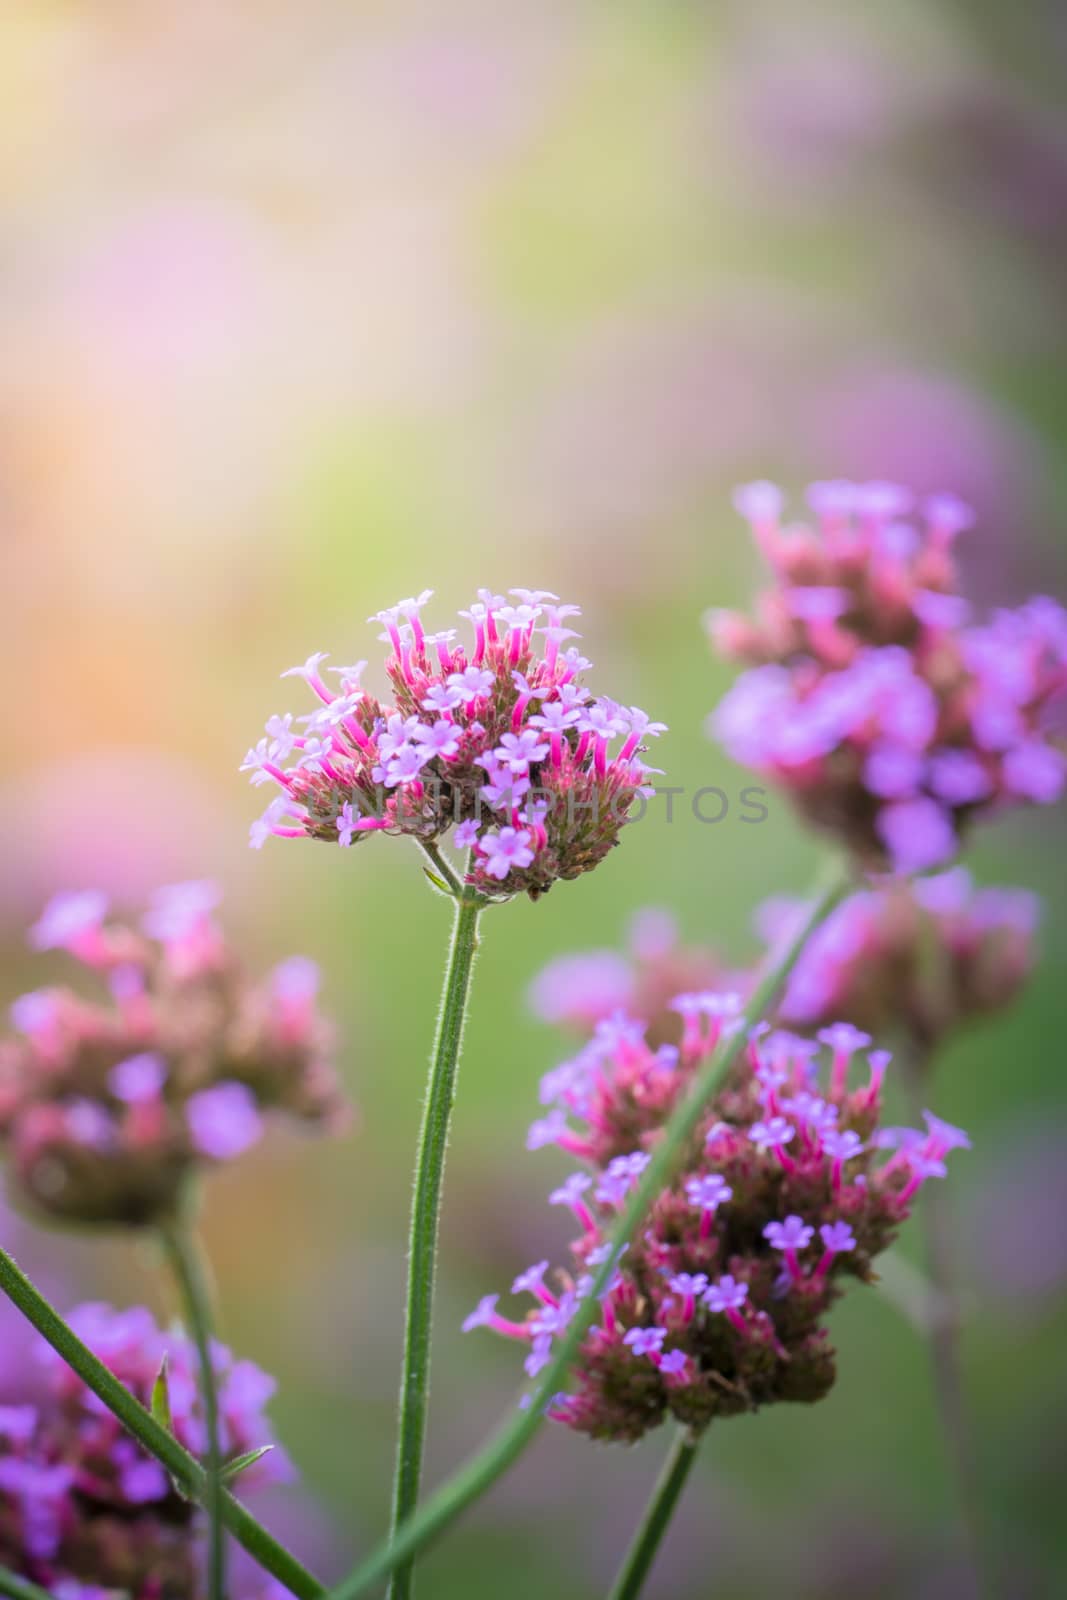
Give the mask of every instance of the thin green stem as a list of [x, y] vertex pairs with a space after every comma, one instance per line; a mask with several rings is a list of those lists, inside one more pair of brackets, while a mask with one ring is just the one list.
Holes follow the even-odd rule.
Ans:
[[696, 1458], [699, 1443], [684, 1429], [680, 1429], [655, 1485], [641, 1521], [611, 1590], [608, 1600], [636, 1600], [648, 1575]]
[[[428, 1405], [433, 1301], [441, 1193], [456, 1077], [482, 902], [478, 896], [462, 895], [456, 898], [453, 931], [424, 1106], [415, 1173], [409, 1248], [407, 1301], [392, 1517], [394, 1533], [412, 1515], [418, 1502]], [[391, 1600], [408, 1600], [413, 1591], [413, 1565], [409, 1560], [395, 1569], [390, 1590]]]
[[204, 1502], [209, 1521], [207, 1571], [209, 1600], [226, 1600], [226, 1541], [223, 1517], [223, 1483], [217, 1384], [212, 1355], [212, 1311], [207, 1269], [202, 1250], [194, 1232], [179, 1222], [161, 1228], [162, 1242], [180, 1292], [186, 1318], [197, 1350], [207, 1443], [207, 1475]]
[[51, 1600], [49, 1594], [42, 1588], [20, 1577], [6, 1568], [0, 1568], [0, 1596], [8, 1597], [8, 1600]]
[[[54, 1350], [150, 1454], [160, 1461], [185, 1494], [200, 1503], [207, 1487], [203, 1468], [78, 1338], [7, 1253], [0, 1248], [0, 1288]], [[223, 1519], [228, 1529], [257, 1563], [301, 1600], [317, 1600], [326, 1593], [324, 1586], [227, 1492], [223, 1497]]]
[[744, 1012], [743, 1026], [724, 1040], [693, 1079], [688, 1095], [678, 1104], [613, 1233], [613, 1244], [544, 1371], [526, 1409], [516, 1411], [480, 1451], [443, 1484], [401, 1528], [396, 1529], [391, 1543], [383, 1544], [331, 1592], [330, 1600], [355, 1600], [435, 1538], [488, 1489], [519, 1458], [538, 1431], [553, 1397], [566, 1384], [575, 1355], [596, 1315], [600, 1300], [624, 1246], [632, 1239], [658, 1194], [673, 1178], [685, 1147], [697, 1128], [708, 1101], [743, 1049], [749, 1028], [764, 1017], [794, 967], [808, 938], [851, 888], [849, 880], [839, 868], [817, 893], [811, 914], [758, 985]]

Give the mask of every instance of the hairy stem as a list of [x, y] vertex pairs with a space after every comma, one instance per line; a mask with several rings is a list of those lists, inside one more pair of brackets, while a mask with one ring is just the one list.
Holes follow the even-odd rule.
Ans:
[[[456, 1077], [482, 902], [479, 897], [462, 893], [456, 898], [453, 931], [423, 1112], [416, 1165], [410, 1229], [407, 1300], [392, 1516], [394, 1534], [413, 1513], [418, 1500], [428, 1405], [434, 1284], [442, 1184]], [[410, 1559], [394, 1569], [390, 1593], [392, 1600], [409, 1600], [415, 1579]]]
[[689, 1092], [676, 1108], [631, 1196], [613, 1235], [614, 1249], [606, 1255], [531, 1397], [530, 1406], [517, 1412], [472, 1459], [449, 1479], [394, 1533], [392, 1541], [379, 1547], [331, 1593], [330, 1600], [355, 1600], [443, 1532], [468, 1506], [481, 1497], [520, 1456], [537, 1433], [553, 1396], [564, 1387], [577, 1351], [597, 1313], [600, 1298], [614, 1270], [623, 1246], [632, 1239], [658, 1194], [670, 1182], [710, 1098], [743, 1049], [749, 1028], [764, 1017], [795, 965], [809, 937], [850, 890], [850, 879], [838, 868], [817, 888], [814, 905], [804, 924], [769, 968], [745, 1009], [743, 1026], [724, 1040], [693, 1079]]
[[212, 1315], [207, 1269], [201, 1248], [193, 1231], [177, 1223], [161, 1228], [162, 1242], [181, 1295], [185, 1316], [197, 1350], [207, 1441], [207, 1474], [204, 1504], [208, 1517], [208, 1600], [226, 1600], [226, 1555], [223, 1513], [223, 1483], [217, 1384], [212, 1355]]
[[[4, 1250], [0, 1249], [0, 1289], [56, 1352], [145, 1449], [160, 1462], [188, 1497], [200, 1503], [206, 1491], [206, 1475], [202, 1467], [83, 1343]], [[258, 1564], [301, 1600], [316, 1600], [326, 1592], [322, 1584], [227, 1492], [222, 1498], [222, 1518], [231, 1533]]]
[[639, 1526], [610, 1592], [609, 1600], [636, 1600], [642, 1589], [681, 1495], [696, 1457], [698, 1444], [685, 1429], [680, 1429], [654, 1488]]

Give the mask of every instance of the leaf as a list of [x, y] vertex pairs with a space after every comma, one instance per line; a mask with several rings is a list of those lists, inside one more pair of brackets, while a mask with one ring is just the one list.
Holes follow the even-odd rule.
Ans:
[[164, 1352], [158, 1373], [152, 1387], [150, 1408], [153, 1419], [169, 1433], [173, 1435], [173, 1427], [168, 1384], [168, 1356]]
[[241, 1473], [254, 1465], [275, 1447], [269, 1444], [248, 1452], [232, 1460], [224, 1465], [220, 1475], [223, 1483], [230, 1483]]

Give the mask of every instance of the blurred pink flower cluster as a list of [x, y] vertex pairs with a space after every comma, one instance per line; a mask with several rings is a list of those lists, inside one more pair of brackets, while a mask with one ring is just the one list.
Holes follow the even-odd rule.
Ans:
[[[843, 1019], [877, 1036], [902, 1037], [927, 1049], [970, 1020], [1007, 1007], [1025, 986], [1037, 959], [1035, 937], [1040, 915], [1039, 897], [1021, 888], [977, 885], [963, 866], [908, 882], [885, 879], [849, 896], [814, 933], [800, 956], [776, 1008], [778, 1022], [807, 1033]], [[681, 989], [724, 983], [746, 996], [754, 983], [758, 965], [729, 968], [721, 955], [682, 940], [673, 918], [664, 909], [648, 908], [634, 917], [628, 953], [600, 949], [557, 957], [531, 982], [527, 1000], [534, 1015], [587, 1036], [618, 1012], [641, 1019], [651, 1043], [679, 1041], [681, 1020], [668, 1001]], [[803, 901], [776, 897], [759, 908], [756, 928], [770, 956], [811, 908]]]
[[1067, 760], [1048, 732], [1049, 703], [1067, 687], [1067, 613], [1052, 599], [1038, 598], [1015, 610], [999, 610], [985, 625], [970, 624], [968, 604], [958, 592], [952, 544], [971, 521], [969, 509], [951, 495], [928, 499], [920, 523], [906, 520], [912, 497], [894, 484], [824, 482], [808, 490], [816, 525], [782, 526], [783, 497], [773, 485], [756, 482], [739, 491], [737, 502], [772, 570], [772, 586], [760, 596], [754, 620], [727, 612], [711, 615], [711, 633], [721, 652], [750, 666], [721, 702], [710, 725], [732, 756], [782, 785], [808, 821], [844, 840], [866, 866], [909, 872], [940, 866], [953, 858], [973, 820], [1022, 802], [1049, 804], [1063, 793]]
[[76, 1222], [146, 1224], [173, 1215], [184, 1182], [195, 1168], [231, 1159], [259, 1140], [266, 1115], [276, 1109], [313, 1126], [332, 1128], [344, 1123], [347, 1109], [331, 1064], [332, 1032], [317, 1009], [318, 969], [303, 957], [286, 960], [258, 984], [247, 977], [213, 917], [220, 893], [211, 883], [193, 882], [158, 890], [139, 927], [109, 919], [107, 897], [92, 891], [56, 896], [31, 933], [38, 950], [64, 949], [89, 971], [97, 990], [89, 999], [66, 987], [47, 987], [19, 997], [10, 1010], [17, 1034], [0, 1041], [0, 1143], [9, 1158], [14, 1192], [36, 1210]]
[[[135, 1600], [194, 1600], [201, 1592], [199, 1539], [204, 1515], [174, 1488], [163, 1467], [141, 1447], [52, 1349], [40, 1343], [43, 1382], [33, 1403], [0, 1404], [0, 1563], [65, 1600], [89, 1600], [118, 1591]], [[147, 1310], [135, 1308], [123, 1312], [95, 1302], [72, 1310], [68, 1324], [118, 1379], [147, 1407], [154, 1385], [164, 1368], [173, 1432], [182, 1445], [199, 1457], [206, 1451], [206, 1432], [197, 1385], [197, 1356], [191, 1341], [182, 1333], [161, 1331]], [[268, 1451], [241, 1474], [241, 1488], [291, 1481], [289, 1458], [276, 1447], [264, 1411], [275, 1383], [250, 1362], [237, 1360], [217, 1343], [212, 1353], [220, 1404], [222, 1454], [228, 1462], [262, 1448]]]

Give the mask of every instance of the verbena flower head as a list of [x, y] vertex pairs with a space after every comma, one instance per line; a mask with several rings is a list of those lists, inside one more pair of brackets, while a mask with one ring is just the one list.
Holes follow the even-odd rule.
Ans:
[[[970, 1019], [1002, 1009], [1015, 998], [1033, 970], [1040, 905], [1037, 896], [1018, 888], [976, 887], [966, 869], [957, 867], [907, 883], [892, 881], [850, 897], [837, 908], [810, 939], [789, 980], [778, 1011], [785, 1024], [808, 1030], [842, 1017], [878, 1035], [902, 1029], [927, 1048]], [[789, 934], [808, 909], [802, 902], [770, 901], [759, 913], [759, 929], [772, 943]]]
[[1052, 599], [1038, 598], [977, 625], [958, 591], [952, 543], [973, 519], [966, 506], [946, 495], [925, 502], [919, 519], [907, 520], [912, 496], [889, 484], [822, 483], [808, 490], [815, 525], [781, 526], [782, 494], [770, 484], [747, 485], [736, 500], [772, 570], [772, 587], [760, 596], [755, 620], [718, 612], [710, 620], [711, 635], [724, 655], [750, 666], [712, 714], [711, 729], [732, 756], [785, 788], [808, 821], [843, 838], [866, 865], [907, 873], [942, 865], [953, 857], [970, 822], [1016, 803], [1053, 803], [1063, 792], [1067, 760], [1049, 732], [1049, 703], [1067, 686], [1067, 613]]
[[[203, 1593], [200, 1576], [204, 1514], [176, 1492], [162, 1465], [146, 1453], [64, 1362], [41, 1342], [44, 1387], [33, 1403], [0, 1405], [0, 1564], [56, 1594], [80, 1596], [118, 1591], [135, 1600], [194, 1600]], [[119, 1311], [102, 1304], [86, 1304], [72, 1311], [68, 1323], [114, 1375], [146, 1406], [165, 1359], [173, 1430], [180, 1443], [200, 1459], [207, 1449], [206, 1430], [199, 1398], [197, 1356], [191, 1341], [179, 1331], [162, 1332], [146, 1309]], [[212, 1352], [220, 1399], [220, 1445], [227, 1461], [269, 1445], [270, 1451], [240, 1476], [241, 1488], [291, 1480], [292, 1471], [285, 1453], [276, 1448], [264, 1410], [276, 1385], [251, 1362], [236, 1360], [218, 1343]]]
[[346, 1108], [331, 1065], [332, 1034], [317, 1010], [318, 969], [303, 957], [286, 960], [258, 983], [246, 977], [213, 916], [219, 893], [212, 884], [175, 885], [158, 891], [139, 928], [110, 918], [105, 896], [57, 896], [30, 934], [37, 948], [62, 947], [83, 965], [92, 990], [84, 996], [67, 987], [47, 987], [22, 996], [10, 1008], [15, 1034], [0, 1040], [0, 1147], [7, 1157], [13, 1193], [35, 1209], [63, 1219], [91, 1223], [148, 1224], [171, 1213], [190, 1170], [232, 1158], [256, 1142], [274, 1109], [314, 1126], [342, 1122]]
[[[570, 1393], [555, 1396], [549, 1415], [600, 1440], [633, 1441], [670, 1414], [690, 1429], [777, 1401], [816, 1401], [834, 1383], [834, 1355], [823, 1320], [848, 1279], [871, 1280], [873, 1259], [890, 1244], [922, 1183], [945, 1174], [945, 1155], [967, 1138], [928, 1113], [926, 1130], [880, 1130], [882, 1056], [865, 1057], [870, 1037], [841, 1024], [825, 1032], [825, 1044], [759, 1028], [690, 1142], [680, 1174], [658, 1197], [644, 1226], [619, 1259], [594, 1325], [581, 1344]], [[684, 1021], [681, 1048], [651, 1047], [641, 1027], [621, 1017], [602, 1024], [580, 1055], [548, 1075], [541, 1086], [546, 1112], [531, 1129], [530, 1146], [556, 1144], [583, 1164], [550, 1195], [551, 1203], [571, 1212], [577, 1227], [569, 1267], [547, 1274], [543, 1262], [515, 1282], [526, 1300], [507, 1312], [489, 1295], [467, 1321], [514, 1339], [525, 1349], [526, 1372], [537, 1375], [611, 1249], [610, 1233], [689, 1079], [736, 1018], [739, 1003], [732, 994], [690, 993], [675, 1000]]]
[[430, 591], [377, 614], [394, 699], [383, 703], [360, 684], [365, 663], [337, 670], [339, 683], [327, 684], [319, 654], [288, 675], [303, 677], [320, 706], [307, 717], [271, 717], [265, 735], [243, 763], [254, 784], [273, 783], [280, 790], [252, 830], [251, 843], [258, 847], [270, 836], [316, 838], [348, 848], [375, 833], [405, 834], [430, 844], [455, 827], [457, 844], [473, 851], [467, 881], [488, 897], [505, 898], [524, 891], [532, 897], [597, 865], [616, 842], [639, 794], [647, 792], [649, 770], [641, 759], [648, 739], [665, 730], [640, 711], [591, 694], [581, 681], [589, 664], [571, 643], [577, 636], [568, 623], [579, 611], [540, 591], [513, 590], [507, 598], [484, 591], [462, 616], [470, 633], [467, 644], [458, 644], [456, 630], [429, 636], [420, 619]]

